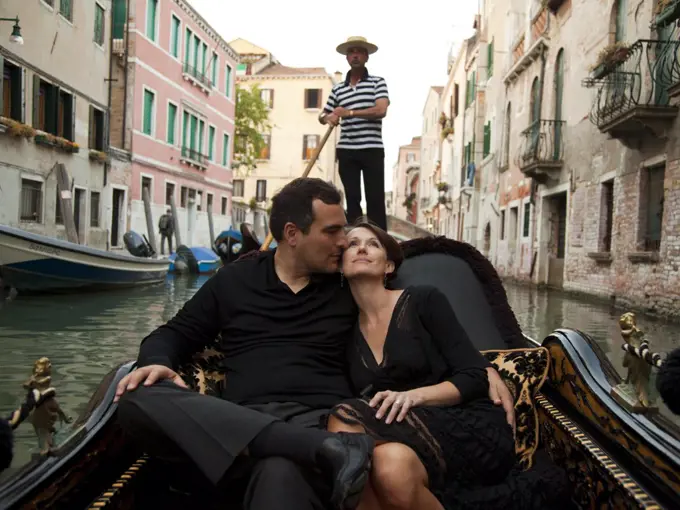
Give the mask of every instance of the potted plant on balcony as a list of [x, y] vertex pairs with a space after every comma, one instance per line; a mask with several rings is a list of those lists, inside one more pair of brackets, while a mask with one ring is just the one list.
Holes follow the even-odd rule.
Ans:
[[607, 46], [599, 52], [596, 62], [591, 68], [591, 75], [593, 79], [598, 79], [603, 77], [610, 73], [616, 66], [624, 62], [630, 54], [630, 46], [622, 42], [618, 41]]
[[90, 150], [89, 153], [89, 159], [96, 162], [100, 163], [104, 163], [108, 162], [109, 158], [108, 159], [108, 154], [104, 152], [96, 150]]
[[446, 193], [449, 191], [449, 187], [448, 183], [444, 182], [440, 182], [438, 183], [437, 184], [437, 188], [440, 193]]
[[402, 205], [406, 208], [410, 210], [416, 197], [416, 193], [412, 192], [406, 198]]
[[668, 26], [680, 18], [680, 0], [658, 0], [655, 12], [655, 18], [653, 23], [653, 27], [658, 29]]
[[14, 137], [18, 137], [31, 138], [35, 136], [36, 132], [34, 128], [26, 124], [16, 121], [12, 119], [0, 116], [0, 125], [5, 126], [7, 134]]
[[442, 112], [440, 115], [439, 119], [439, 123], [443, 130], [445, 128], [448, 122], [448, 119], [445, 113]]

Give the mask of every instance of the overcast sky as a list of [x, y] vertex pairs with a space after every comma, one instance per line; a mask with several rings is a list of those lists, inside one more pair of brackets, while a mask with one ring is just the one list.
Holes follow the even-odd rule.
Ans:
[[260, 0], [256, 2], [219, 0], [190, 0], [190, 2], [227, 42], [241, 37], [273, 53], [282, 64], [295, 67], [324, 67], [330, 73], [347, 70], [347, 62], [334, 48], [350, 36], [363, 36], [380, 48], [368, 63], [369, 72], [386, 78], [392, 104], [384, 121], [383, 133], [386, 153], [386, 190], [391, 190], [392, 167], [398, 156], [398, 146], [410, 143], [411, 137], [421, 135], [422, 112], [429, 86], [445, 85], [447, 58], [451, 44], [472, 34], [473, 17], [477, 10], [479, 0], [422, 0], [408, 3], [409, 8], [401, 10], [394, 7], [397, 2], [385, 0], [365, 0], [356, 2], [297, 0]]

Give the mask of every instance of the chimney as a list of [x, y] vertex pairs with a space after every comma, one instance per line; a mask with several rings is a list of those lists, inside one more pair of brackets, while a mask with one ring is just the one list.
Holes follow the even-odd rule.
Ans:
[[336, 71], [333, 76], [334, 76], [334, 83], [338, 83], [344, 80], [343, 72], [342, 74], [340, 71]]

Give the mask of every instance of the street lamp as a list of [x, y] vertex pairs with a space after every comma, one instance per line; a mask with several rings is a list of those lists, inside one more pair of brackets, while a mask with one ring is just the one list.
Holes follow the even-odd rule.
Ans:
[[21, 34], [21, 29], [19, 23], [19, 18], [18, 16], [15, 18], [0, 18], [0, 21], [14, 21], [15, 23], [11, 34], [9, 38], [10, 42], [19, 45], [23, 45], [23, 38]]

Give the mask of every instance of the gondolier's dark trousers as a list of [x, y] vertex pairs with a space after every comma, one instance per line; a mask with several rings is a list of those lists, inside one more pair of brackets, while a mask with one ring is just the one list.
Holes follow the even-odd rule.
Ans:
[[362, 171], [368, 218], [387, 232], [387, 224], [385, 202], [384, 177], [384, 149], [377, 148], [357, 149], [347, 149], [339, 148], [337, 152], [339, 167], [339, 174], [345, 191], [347, 206], [347, 219], [350, 224], [362, 216], [361, 201], [361, 181]]
[[313, 410], [296, 403], [276, 403], [249, 407], [241, 406], [219, 398], [204, 395], [182, 388], [167, 380], [148, 387], [140, 387], [123, 395], [118, 408], [119, 421], [124, 430], [142, 445], [148, 454], [170, 461], [192, 461], [213, 484], [226, 491], [225, 496], [230, 503], [234, 494], [243, 495], [243, 510], [324, 510], [328, 507], [321, 501], [329, 501], [327, 486], [314, 473], [283, 457], [271, 457], [259, 460], [240, 455], [254, 438], [269, 424], [280, 419], [306, 427], [319, 427], [328, 410]]

